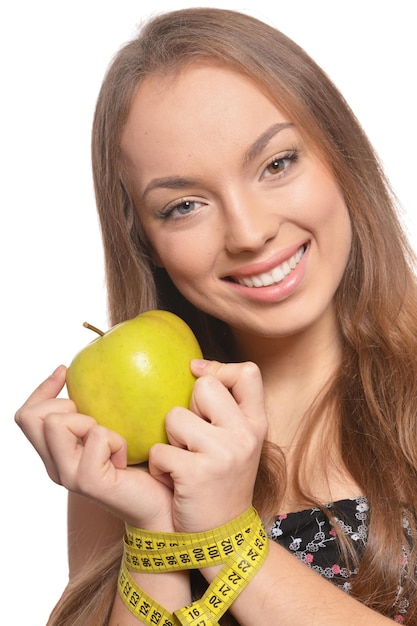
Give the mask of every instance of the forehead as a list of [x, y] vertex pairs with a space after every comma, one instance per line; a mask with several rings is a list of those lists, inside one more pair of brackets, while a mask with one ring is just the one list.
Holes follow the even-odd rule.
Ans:
[[198, 62], [169, 75], [155, 75], [146, 78], [138, 88], [133, 99], [122, 137], [121, 145], [124, 156], [129, 159], [139, 148], [146, 149], [152, 146], [156, 152], [163, 146], [165, 150], [170, 150], [172, 146], [193, 152], [197, 144], [201, 148], [216, 144], [219, 150], [222, 143], [229, 145], [233, 143], [243, 147], [272, 123], [277, 123], [290, 121], [280, 110], [270, 96], [266, 94], [254, 80], [222, 64], [211, 62]]

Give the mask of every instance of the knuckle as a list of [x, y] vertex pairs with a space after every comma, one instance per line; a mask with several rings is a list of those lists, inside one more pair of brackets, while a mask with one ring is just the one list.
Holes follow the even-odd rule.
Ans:
[[240, 364], [241, 369], [241, 373], [246, 379], [257, 380], [261, 378], [260, 370], [257, 364], [251, 361], [247, 361]]
[[260, 447], [260, 441], [258, 436], [254, 432], [245, 433], [245, 437], [241, 439], [239, 447], [240, 455], [242, 457], [251, 458], [254, 454], [254, 453], [258, 451]]
[[34, 413], [36, 409], [33, 406], [31, 411], [26, 405], [24, 405], [18, 409], [15, 414], [14, 418], [15, 422], [19, 427], [23, 429], [30, 424], [30, 423], [34, 418]]
[[96, 450], [99, 446], [101, 448], [109, 443], [109, 435], [111, 431], [106, 427], [102, 425], [98, 424], [91, 418], [87, 418], [85, 421], [85, 425], [82, 438], [83, 444], [84, 446], [88, 443], [90, 447], [94, 447]]
[[178, 424], [184, 411], [184, 408], [179, 406], [173, 406], [167, 413], [165, 417], [165, 427], [167, 430], [171, 430], [175, 428]]
[[108, 435], [108, 428], [103, 425], [96, 423], [98, 422], [91, 421], [90, 424], [90, 428], [88, 434], [89, 437], [92, 437], [98, 440], [106, 440]]
[[23, 412], [20, 408], [15, 414], [14, 416], [14, 420], [16, 424], [20, 427], [22, 427], [24, 420]]
[[59, 473], [56, 469], [52, 469], [46, 468], [47, 474], [52, 481], [56, 484], [60, 486], [65, 486], [65, 484]]
[[180, 406], [172, 406], [174, 407], [170, 408], [166, 415], [166, 420], [171, 421], [173, 421], [180, 418], [181, 414], [184, 410], [184, 408]]
[[44, 424], [44, 430], [46, 437], [50, 433], [54, 432], [62, 425], [62, 421], [60, 418], [60, 414], [54, 413], [50, 413], [45, 415], [43, 420]]
[[154, 443], [151, 447], [148, 454], [148, 460], [151, 465], [153, 464], [156, 465], [159, 463], [160, 456], [164, 449], [164, 444], [158, 443]]
[[219, 382], [217, 378], [212, 374], [207, 374], [202, 377], [196, 380], [194, 387], [194, 394], [200, 395], [202, 394], [211, 393], [213, 387], [218, 386]]
[[260, 439], [257, 433], [257, 432], [250, 431], [245, 438], [247, 450], [248, 449], [251, 451], [258, 448], [259, 446], [259, 439]]

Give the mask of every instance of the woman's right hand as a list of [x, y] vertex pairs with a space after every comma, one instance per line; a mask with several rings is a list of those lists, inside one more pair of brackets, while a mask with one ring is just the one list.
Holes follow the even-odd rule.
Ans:
[[66, 370], [65, 366], [59, 366], [29, 397], [23, 405], [18, 410], [15, 415], [15, 421], [20, 428], [39, 454], [44, 463], [47, 472], [51, 479], [58, 484], [62, 484], [59, 475], [59, 470], [48, 446], [45, 429], [45, 418], [50, 415], [55, 414], [70, 414], [76, 412], [76, 407], [73, 401], [65, 398], [58, 398], [56, 397], [65, 386]]
[[64, 486], [70, 491], [83, 495], [109, 509], [124, 521], [138, 527], [156, 531], [170, 532], [174, 530], [172, 524], [172, 492], [170, 488], [152, 477], [144, 466], [127, 467], [127, 445], [123, 437], [99, 424], [91, 417], [77, 413], [76, 406], [70, 399], [56, 398], [65, 385], [66, 366], [59, 366], [53, 374], [40, 384], [16, 413], [15, 420], [41, 457], [48, 473], [53, 481]]

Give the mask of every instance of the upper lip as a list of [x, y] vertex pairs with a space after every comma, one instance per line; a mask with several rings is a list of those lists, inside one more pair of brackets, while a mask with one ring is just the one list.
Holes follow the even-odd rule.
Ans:
[[246, 265], [223, 276], [225, 278], [237, 280], [263, 274], [269, 272], [289, 259], [302, 247], [307, 247], [309, 241], [304, 241], [297, 244], [292, 245], [280, 251], [273, 256], [263, 261]]

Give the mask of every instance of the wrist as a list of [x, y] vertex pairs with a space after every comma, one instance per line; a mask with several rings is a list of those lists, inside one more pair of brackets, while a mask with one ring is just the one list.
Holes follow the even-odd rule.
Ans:
[[137, 529], [138, 532], [143, 531], [146, 533], [174, 533], [175, 531], [174, 525], [171, 513], [163, 516], [157, 516], [146, 519], [125, 519], [124, 522], [126, 530], [129, 528]]
[[115, 600], [114, 615], [119, 618], [126, 619], [126, 611], [136, 617], [142, 624], [173, 624], [173, 613], [181, 607], [191, 603], [191, 589], [188, 571], [182, 571], [156, 574], [127, 571], [123, 562], [122, 562], [118, 580], [118, 593]]
[[[125, 545], [118, 586], [120, 595], [127, 608], [137, 616], [148, 606], [152, 608], [152, 615], [167, 615], [170, 621], [169, 614], [139, 585], [144, 579], [148, 590], [161, 579], [161, 574], [181, 573], [185, 570], [200, 569], [210, 584], [202, 598], [175, 610], [175, 615], [181, 623], [186, 623], [190, 616], [199, 618], [202, 623], [216, 623], [245, 588], [261, 566], [265, 559], [268, 551], [268, 540], [260, 519], [254, 508], [250, 507], [247, 511], [227, 524], [203, 533], [163, 533], [126, 526]], [[139, 576], [131, 576], [135, 571]]]

